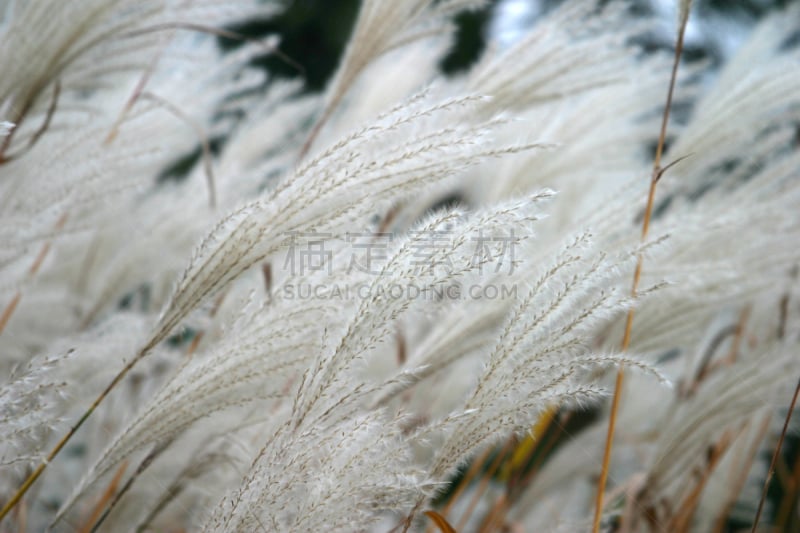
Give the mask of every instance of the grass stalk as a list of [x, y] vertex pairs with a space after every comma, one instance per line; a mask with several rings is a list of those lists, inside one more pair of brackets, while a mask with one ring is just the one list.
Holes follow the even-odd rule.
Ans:
[[[661, 168], [661, 161], [666, 141], [666, 134], [683, 44], [689, 11], [687, 6], [679, 24], [674, 57], [666, 103], [662, 119], [661, 127], [656, 150], [645, 212], [642, 225], [641, 240], [644, 241], [647, 237], [654, 204], [656, 186], [661, 177], [669, 167]], [[622, 389], [624, 385], [624, 367], [621, 365], [617, 373], [605, 445], [601, 472], [597, 488], [595, 514], [593, 524], [593, 533], [599, 533], [604, 499], [604, 494], [607, 481], [617, 416]], [[627, 315], [621, 350], [626, 351], [630, 344], [634, 312], [632, 308]], [[640, 253], [637, 259], [632, 288], [632, 297], [636, 296], [643, 264], [643, 257]]]
[[[10, 302], [6, 306], [0, 314], [0, 334], [2, 334], [18, 305], [22, 297], [22, 293], [18, 290]], [[36, 275], [48, 254], [51, 247], [51, 241], [47, 240], [42, 246], [34, 261], [28, 271], [27, 278], [30, 279]], [[58, 220], [54, 228], [54, 232], [60, 231], [64, 226], [68, 218], [68, 214], [64, 214]]]
[[147, 347], [139, 352], [136, 357], [132, 358], [97, 397], [90, 406], [70, 429], [57, 443], [27, 478], [5, 505], [0, 510], [0, 522], [16, 506], [54, 458], [59, 454], [64, 447], [107, 396], [126, 376], [130, 371], [149, 351], [151, 347]]
[[791, 418], [792, 413], [795, 407], [800, 389], [800, 378], [795, 388], [793, 396], [787, 413], [784, 422], [783, 428], [776, 447], [773, 454], [768, 472], [763, 486], [759, 503], [752, 527], [751, 532], [755, 533], [763, 511], [763, 507], [765, 502], [770, 483], [775, 471], [775, 467], [786, 435]]

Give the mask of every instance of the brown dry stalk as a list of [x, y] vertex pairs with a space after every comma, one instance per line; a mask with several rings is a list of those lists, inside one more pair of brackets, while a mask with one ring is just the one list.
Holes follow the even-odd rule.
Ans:
[[203, 338], [205, 333], [204, 331], [198, 331], [192, 340], [185, 354], [187, 358], [191, 358], [194, 354], [199, 346], [199, 345]]
[[512, 435], [500, 451], [482, 477], [480, 483], [464, 513], [458, 523], [456, 527], [459, 530], [463, 529], [472, 514], [476, 508], [481, 498], [487, 489], [492, 478], [499, 469], [503, 462], [513, 450], [517, 442], [516, 436]]
[[[27, 502], [24, 501], [14, 509], [14, 523], [17, 527], [17, 531], [23, 532], [28, 530], [27, 526], [28, 516], [28, 509]], [[3, 530], [4, 532], [10, 530]]]
[[538, 448], [540, 439], [548, 430], [558, 412], [558, 406], [551, 406], [542, 412], [537, 421], [531, 428], [528, 434], [514, 451], [509, 461], [505, 466], [504, 472], [505, 474], [504, 479], [510, 477], [512, 471], [517, 470], [521, 470], [529, 461]]
[[[8, 322], [13, 314], [21, 299], [22, 293], [18, 290], [10, 302], [6, 306], [0, 316], [0, 335], [3, 332]], [[40, 268], [49, 252], [51, 245], [51, 241], [47, 240], [43, 245], [34, 261], [28, 271], [27, 276], [30, 279], [37, 274]], [[68, 218], [68, 214], [64, 213], [58, 220], [54, 228], [54, 232], [60, 231], [64, 226]]]
[[227, 39], [258, 45], [262, 47], [265, 53], [273, 54], [278, 58], [294, 69], [300, 74], [305, 74], [305, 68], [299, 63], [282, 52], [277, 45], [277, 41], [269, 38], [265, 39], [252, 38], [240, 33], [233, 31], [195, 23], [181, 22], [168, 22], [150, 26], [146, 28], [131, 31], [120, 35], [120, 38], [129, 38], [156, 32], [168, 30], [183, 30], [204, 33]]
[[[750, 313], [750, 305], [744, 307], [736, 324], [722, 329], [717, 334], [712, 340], [707, 351], [705, 353], [692, 382], [687, 385], [682, 395], [687, 396], [691, 396], [695, 394], [703, 381], [710, 375], [718, 369], [726, 367], [735, 363], [740, 351], [741, 342], [744, 337], [746, 323]], [[733, 336], [731, 347], [726, 357], [720, 361], [712, 362], [712, 359], [719, 347], [729, 336]]]
[[334, 105], [338, 105], [340, 99], [336, 99], [330, 107], [325, 109], [311, 130], [299, 153], [297, 160], [300, 161], [307, 155], [310, 150], [312, 145], [322, 128], [326, 123], [332, 114]]
[[171, 443], [173, 441], [169, 440], [157, 445], [141, 462], [136, 470], [117, 493], [113, 494], [113, 499], [111, 499], [109, 505], [103, 509], [96, 522], [94, 522], [89, 533], [95, 533], [100, 527], [125, 494], [130, 490], [136, 480]]
[[[664, 168], [661, 167], [661, 160], [666, 140], [666, 134], [680, 59], [682, 50], [685, 31], [688, 20], [688, 8], [680, 21], [675, 49], [675, 53], [659, 137], [656, 149], [641, 234], [642, 242], [646, 239], [652, 214], [657, 183], [664, 173], [673, 163]], [[615, 388], [611, 409], [600, 477], [597, 488], [595, 513], [593, 525], [593, 533], [599, 533], [603, 506], [605, 488], [607, 481], [615, 428], [621, 393], [624, 382], [624, 367], [620, 366], [616, 377]], [[627, 315], [621, 350], [626, 352], [630, 343], [634, 312], [632, 308]], [[632, 288], [632, 297], [636, 296], [641, 274], [644, 257], [640, 254], [637, 259]]]
[[446, 505], [442, 509], [441, 514], [446, 517], [452, 506], [459, 498], [463, 492], [470, 484], [473, 479], [481, 469], [487, 462], [492, 449], [491, 447], [490, 447], [483, 451], [481, 455], [473, 461], [470, 467], [459, 483], [455, 486], [452, 494]]
[[40, 82], [34, 88], [24, 102], [18, 106], [13, 106], [12, 113], [14, 113], [9, 120], [14, 126], [8, 134], [0, 142], [0, 165], [7, 163], [10, 159], [6, 157], [6, 152], [10, 146], [15, 133], [21, 126], [39, 94], [46, 88], [47, 83]]
[[678, 507], [678, 513], [673, 516], [667, 530], [682, 533], [688, 532], [691, 522], [700, 499], [701, 494], [712, 474], [737, 436], [741, 433], [743, 428], [736, 432], [728, 431], [723, 434], [718, 443], [714, 444], [709, 448], [707, 461], [705, 467], [698, 473], [700, 474], [696, 484], [681, 503]]
[[510, 503], [506, 494], [501, 494], [486, 516], [478, 531], [480, 533], [489, 533], [496, 530], [498, 525], [504, 524], [506, 514], [508, 510]]
[[800, 455], [795, 459], [792, 473], [787, 483], [786, 491], [778, 508], [775, 523], [775, 528], [779, 531], [787, 531], [787, 523], [790, 517], [792, 509], [797, 501], [796, 497], [800, 483]]
[[15, 310], [21, 299], [22, 293], [19, 291], [17, 291], [14, 296], [11, 300], [6, 306], [3, 311], [0, 315], [0, 335], [2, 333]]
[[397, 348], [397, 358], [398, 366], [401, 366], [405, 364], [407, 359], [407, 345], [405, 337], [402, 330], [398, 329], [395, 336], [396, 340]]
[[0, 510], [0, 522], [17, 505], [33, 484], [41, 475], [47, 466], [58, 454], [107, 396], [124, 378], [128, 373], [154, 346], [148, 345], [126, 364], [120, 372], [116, 375], [105, 389], [101, 392], [90, 406], [70, 429], [59, 441], [28, 477], [5, 505]]
[[[574, 413], [570, 411], [566, 411], [563, 415], [560, 420], [556, 420], [556, 416], [551, 417], [548, 427], [555, 423], [557, 426], [548, 439], [531, 450], [515, 476], [509, 478], [507, 485], [507, 492], [511, 500], [517, 498], [523, 487], [527, 487], [542, 466], [548, 453], [553, 449], [558, 442], [561, 435], [566, 432], [565, 427]], [[525, 465], [530, 464], [534, 454], [539, 450], [541, 450], [535, 463], [531, 464], [528, 472], [524, 473]], [[545, 436], [543, 432], [540, 436]]]
[[[110, 393], [127, 375], [134, 366], [152, 350], [157, 343], [157, 339], [151, 339], [117, 374], [72, 427], [57, 443], [48, 454], [26, 479], [0, 511], [0, 522], [18, 504], [33, 484], [41, 475], [49, 464], [59, 453], [85, 422]], [[48, 241], [44, 246], [36, 260], [29, 271], [29, 276], [35, 275], [49, 250], [50, 243]], [[0, 326], [4, 326], [17, 304], [21, 296], [19, 292], [0, 317]], [[67, 219], [68, 215], [64, 214], [57, 224], [56, 229], [62, 228]]]
[[[510, 444], [513, 444], [513, 436], [506, 444], [492, 463], [489, 465], [489, 457], [493, 449], [491, 446], [485, 449], [472, 463], [466, 473], [454, 488], [452, 495], [441, 511], [441, 516], [446, 517], [453, 505], [457, 502], [464, 491], [471, 484], [472, 480], [476, 477], [483, 467], [487, 467], [487, 474], [490, 479], [493, 474], [498, 469], [500, 461], [506, 456]], [[458, 525], [459, 529], [463, 528], [463, 524], [471, 511], [469, 509], [466, 515]], [[475, 497], [469, 508], [470, 509], [476, 505]], [[430, 533], [431, 529], [429, 526], [425, 532]], [[481, 478], [483, 482], [486, 478]], [[482, 493], [479, 489], [478, 494]]]
[[742, 338], [744, 337], [745, 329], [750, 312], [750, 307], [749, 305], [744, 308], [740, 314], [739, 320], [737, 324], [735, 334], [731, 348], [726, 361], [730, 364], [735, 363], [739, 355]]
[[114, 141], [123, 122], [142, 94], [153, 73], [158, 62], [164, 50], [163, 46], [154, 56], [148, 66], [144, 71], [133, 91], [112, 126], [104, 141], [105, 145], [110, 145]]
[[442, 533], [457, 533], [456, 529], [451, 526], [444, 517], [435, 511], [429, 510], [424, 512], [438, 528]]
[[752, 465], [757, 456], [759, 447], [768, 429], [771, 416], [769, 413], [763, 417], [763, 419], [756, 437], [750, 444], [739, 470], [739, 474], [732, 485], [726, 502], [717, 518], [714, 529], [714, 533], [723, 533], [727, 519], [735, 503], [737, 498], [745, 484]]
[[784, 457], [782, 455], [778, 457], [778, 459], [776, 464], [775, 475], [780, 488], [783, 490], [788, 486], [791, 481], [791, 471], [789, 465]]
[[46, 112], [44, 119], [42, 123], [33, 134], [24, 148], [20, 149], [17, 153], [6, 155], [5, 150], [10, 146], [11, 138], [18, 127], [14, 127], [6, 138], [3, 149], [0, 152], [0, 164], [4, 164], [20, 157], [33, 148], [42, 136], [49, 128], [53, 117], [57, 108], [61, 91], [61, 83], [59, 79], [55, 79], [54, 84], [53, 93], [50, 104]]
[[786, 328], [786, 324], [788, 316], [789, 294], [784, 294], [781, 299], [779, 303], [779, 324], [777, 330], [777, 335], [778, 339], [783, 339], [785, 335]]
[[[191, 358], [194, 354], [199, 346], [205, 334], [205, 331], [201, 330], [196, 333], [185, 354], [186, 358]], [[225, 298], [227, 291], [223, 291], [216, 299], [212, 308], [210, 311], [209, 315], [210, 319], [215, 317]]]
[[216, 208], [216, 190], [214, 174], [213, 170], [211, 145], [209, 137], [203, 127], [189, 115], [185, 113], [177, 106], [165, 99], [149, 91], [143, 91], [141, 97], [151, 100], [162, 107], [178, 119], [182, 121], [192, 129], [199, 139], [202, 153], [203, 167], [207, 183], [209, 199], [209, 205], [212, 210]]
[[[152, 463], [155, 458], [162, 453], [171, 442], [167, 442], [158, 446], [147, 456], [142, 461], [134, 473], [119, 492], [115, 494], [117, 483], [113, 483], [109, 488], [111, 492], [108, 498], [105, 498], [98, 503], [97, 514], [92, 514], [93, 518], [87, 523], [95, 525], [88, 531], [92, 532], [96, 531], [111, 511], [132, 486], [134, 482]], [[188, 348], [186, 352], [186, 357], [191, 358], [196, 351], [204, 335], [204, 331], [199, 331], [195, 336]], [[216, 300], [212, 309], [209, 316], [214, 317], [222, 304], [228, 292], [223, 292]], [[103, 509], [110, 500], [110, 504], [103, 513]], [[128, 461], [123, 463], [122, 473]]]
[[793, 396], [787, 413], [784, 422], [782, 431], [776, 447], [773, 454], [768, 472], [765, 480], [756, 514], [754, 520], [751, 532], [755, 533], [762, 513], [769, 485], [774, 474], [776, 463], [786, 435], [791, 418], [792, 413], [795, 407], [800, 389], [800, 378], [795, 388]]
[[[96, 531], [111, 511], [121, 499], [130, 489], [135, 481], [152, 463], [166, 448], [172, 441], [167, 442], [158, 446], [147, 456], [142, 461], [135, 472], [128, 480], [121, 490], [115, 496], [113, 490], [107, 499], [102, 500], [103, 507], [98, 504], [98, 512], [88, 524], [95, 524], [89, 531], [93, 532]], [[185, 357], [190, 358], [194, 355], [204, 335], [205, 331], [200, 331], [195, 335], [186, 352]], [[210, 312], [212, 318], [216, 315], [223, 302], [227, 292], [227, 290], [218, 296]], [[110, 504], [106, 510], [101, 514], [100, 513], [110, 500]], [[118, 483], [113, 486], [116, 491]], [[127, 465], [127, 460], [123, 465]], [[114, 496], [112, 501], [110, 496]]]
[[[255, 39], [251, 39], [238, 33], [197, 24], [173, 22], [155, 25], [150, 27], [125, 33], [119, 36], [123, 38], [128, 38], [155, 32], [165, 31], [186, 30], [206, 33], [225, 38], [261, 44], [271, 53], [276, 53], [277, 47], [272, 44]], [[162, 47], [155, 55], [143, 73], [132, 93], [113, 125], [105, 140], [105, 144], [110, 144], [116, 137], [123, 121], [143, 93], [164, 50]], [[277, 55], [291, 65], [298, 67], [298, 65], [282, 54]]]
[[[505, 492], [498, 497], [487, 516], [483, 526], [485, 531], [490, 531], [495, 523], [505, 524], [507, 513], [511, 507], [521, 491], [521, 487], [527, 487], [538, 472], [547, 455], [559, 441], [560, 434], [565, 431], [564, 427], [573, 413], [565, 412], [562, 420], [556, 420], [557, 414], [555, 410], [546, 412], [537, 424], [536, 438], [540, 440], [554, 423], [558, 426], [549, 436], [546, 441], [536, 440], [535, 445], [530, 448], [516, 467], [512, 464], [508, 476]], [[540, 452], [535, 464], [531, 465], [529, 472], [525, 474], [524, 472], [526, 465], [530, 464], [536, 452]]]
[[106, 505], [112, 500], [127, 467], [127, 461], [123, 461], [118, 468], [106, 489], [93, 508], [88, 518], [80, 530], [80, 533], [90, 533], [92, 526], [101, 516]]

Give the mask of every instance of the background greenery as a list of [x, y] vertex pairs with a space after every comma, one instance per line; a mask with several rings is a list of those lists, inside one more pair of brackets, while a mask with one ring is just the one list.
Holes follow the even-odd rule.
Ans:
[[[255, 21], [236, 30], [252, 38], [277, 33], [281, 38], [281, 50], [291, 61], [277, 57], [263, 58], [260, 62], [272, 75], [282, 78], [303, 78], [307, 91], [321, 91], [336, 67], [358, 12], [360, 0], [292, 0], [281, 15], [268, 21]], [[727, 37], [726, 33], [745, 31], [767, 13], [798, 0], [695, 0], [692, 18], [705, 22], [703, 38], [691, 44], [686, 52], [689, 58], [706, 57], [717, 63], [723, 59], [724, 53], [718, 42]], [[503, 0], [490, 0], [485, 9], [463, 13], [457, 17], [457, 38], [449, 54], [442, 62], [442, 70], [450, 75], [465, 69], [478, 57], [485, 44], [491, 20]], [[656, 12], [658, 0], [638, 0], [633, 3], [637, 11], [643, 14]], [[648, 47], [652, 49], [671, 46], [671, 35], [654, 36]], [[545, 11], [565, 0], [528, 0]], [[238, 47], [238, 42], [223, 39], [223, 47]]]

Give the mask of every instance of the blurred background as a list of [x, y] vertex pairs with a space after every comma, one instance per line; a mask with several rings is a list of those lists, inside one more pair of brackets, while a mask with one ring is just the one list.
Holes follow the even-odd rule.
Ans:
[[[251, 37], [280, 34], [284, 58], [272, 57], [262, 60], [261, 64], [274, 76], [282, 78], [303, 78], [306, 91], [321, 91], [335, 69], [358, 12], [360, 0], [291, 0], [283, 14], [269, 21], [259, 21], [234, 29]], [[457, 17], [457, 36], [449, 54], [441, 63], [442, 70], [449, 75], [456, 75], [474, 62], [488, 41], [496, 42], [498, 46], [508, 46], [541, 16], [565, 0], [490, 0], [485, 8], [476, 11], [464, 13]], [[758, 20], [768, 13], [797, 0], [695, 0], [687, 32], [685, 58], [690, 60], [705, 59], [718, 66], [735, 50]], [[630, 5], [640, 15], [654, 15], [659, 22], [657, 33], [650, 36], [644, 45], [646, 49], [670, 48], [674, 40], [677, 0], [633, 0]], [[223, 47], [235, 47], [241, 43], [223, 40]]]

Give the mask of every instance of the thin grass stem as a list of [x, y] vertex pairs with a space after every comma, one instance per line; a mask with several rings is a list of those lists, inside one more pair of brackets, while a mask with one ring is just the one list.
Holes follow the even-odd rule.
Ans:
[[[642, 225], [641, 240], [645, 240], [648, 234], [654, 203], [656, 187], [665, 170], [671, 165], [662, 169], [661, 161], [666, 141], [667, 129], [683, 44], [685, 31], [688, 20], [688, 9], [680, 21], [666, 103], [656, 150], [645, 212]], [[621, 394], [624, 383], [624, 367], [620, 366], [616, 378], [615, 387], [604, 450], [602, 466], [597, 488], [595, 512], [593, 524], [593, 533], [599, 533], [604, 499], [604, 494], [608, 476], [615, 429]], [[621, 350], [626, 351], [630, 344], [634, 312], [632, 308], [627, 315]], [[640, 281], [644, 257], [640, 254], [637, 259], [632, 288], [632, 296], [636, 297], [638, 286]]]

